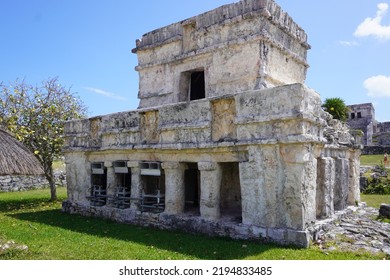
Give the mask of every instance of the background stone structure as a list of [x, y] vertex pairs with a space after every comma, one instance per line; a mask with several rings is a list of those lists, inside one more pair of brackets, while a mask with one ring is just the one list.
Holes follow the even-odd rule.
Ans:
[[44, 175], [39, 175], [41, 176], [35, 175], [29, 175], [31, 176], [25, 175], [7, 175], [5, 176], [0, 176], [0, 192], [7, 192], [22, 191], [34, 189], [38, 189], [47, 187], [48, 184], [46, 179]]
[[[363, 104], [349, 105], [350, 112], [348, 118], [348, 125], [353, 129], [357, 130], [361, 130], [364, 134], [362, 138], [362, 144], [369, 147], [365, 148], [365, 150], [370, 151], [375, 151], [376, 149], [371, 147], [379, 146], [378, 147], [382, 154], [384, 149], [385, 151], [390, 145], [390, 122], [380, 122], [376, 121], [375, 116], [375, 109], [372, 103], [365, 103]], [[379, 147], [386, 147], [382, 149]]]
[[66, 144], [65, 153], [68, 190], [68, 200], [63, 203], [63, 211], [107, 218], [127, 223], [244, 239], [257, 239], [308, 246], [310, 237], [308, 227], [320, 219], [332, 216], [335, 212], [359, 201], [359, 149], [345, 126], [323, 111], [319, 94], [303, 85], [307, 68], [306, 55], [309, 48], [305, 32], [272, 0], [243, 0], [145, 34], [133, 50], [139, 58], [140, 92], [140, 105], [138, 110], [67, 122], [66, 127]]
[[[48, 188], [48, 182], [44, 175], [17, 175], [0, 175], [0, 192], [8, 192], [23, 191], [35, 189], [41, 189]], [[66, 185], [66, 177], [63, 171], [55, 171], [54, 173], [56, 185], [62, 187]]]

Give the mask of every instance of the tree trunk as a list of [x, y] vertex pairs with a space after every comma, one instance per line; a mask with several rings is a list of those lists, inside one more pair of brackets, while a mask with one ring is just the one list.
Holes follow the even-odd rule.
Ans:
[[51, 196], [50, 200], [52, 201], [56, 201], [57, 199], [56, 187], [54, 174], [51, 161], [45, 166], [44, 170], [46, 178], [49, 184]]
[[49, 200], [53, 201], [57, 200], [56, 186], [53, 174], [52, 175], [51, 177], [50, 175], [49, 185], [50, 187], [51, 199]]

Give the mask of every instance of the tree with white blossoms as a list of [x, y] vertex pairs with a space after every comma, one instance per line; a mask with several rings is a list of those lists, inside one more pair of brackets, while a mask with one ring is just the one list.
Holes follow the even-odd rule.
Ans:
[[63, 86], [59, 83], [58, 78], [49, 78], [37, 86], [29, 85], [23, 80], [17, 80], [13, 83], [6, 85], [0, 82], [0, 125], [7, 129], [16, 139], [23, 143], [26, 147], [32, 151], [42, 165], [45, 176], [49, 183], [51, 195], [51, 200], [57, 200], [56, 188], [53, 167], [54, 160], [62, 156], [62, 152], [64, 141], [64, 122], [73, 119], [84, 117], [86, 114], [86, 108], [80, 98], [70, 91], [72, 90]]

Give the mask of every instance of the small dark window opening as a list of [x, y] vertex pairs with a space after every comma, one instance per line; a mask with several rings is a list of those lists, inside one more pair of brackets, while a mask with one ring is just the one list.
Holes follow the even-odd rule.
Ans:
[[196, 100], [205, 98], [205, 82], [204, 71], [197, 71], [199, 72], [195, 72], [191, 73], [190, 88], [190, 100]]
[[357, 114], [357, 118], [362, 118], [361, 112], [358, 112]]
[[196, 163], [187, 163], [189, 169], [185, 170], [184, 176], [185, 188], [185, 212], [190, 213], [194, 215], [200, 215], [200, 208], [199, 204], [200, 200], [200, 171], [199, 171]]
[[92, 163], [91, 166], [91, 185], [90, 196], [86, 197], [91, 200], [90, 201], [92, 206], [101, 206], [106, 205], [107, 195], [107, 171], [105, 167], [103, 162], [98, 162], [96, 163]]
[[351, 113], [351, 119], [354, 119], [355, 117], [355, 113]]
[[127, 166], [127, 161], [114, 161], [113, 164], [115, 174], [114, 179], [112, 183], [115, 187], [113, 196], [109, 198], [109, 202], [113, 207], [123, 209], [130, 207], [131, 185], [131, 170]]
[[149, 211], [157, 213], [163, 212], [165, 208], [165, 177], [160, 162], [140, 162], [141, 174], [141, 184], [143, 188], [140, 204], [140, 209], [142, 212]]

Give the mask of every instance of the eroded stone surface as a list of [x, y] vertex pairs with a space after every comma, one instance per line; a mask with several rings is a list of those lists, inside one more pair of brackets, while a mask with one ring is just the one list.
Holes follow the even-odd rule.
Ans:
[[[140, 78], [140, 109], [66, 123], [65, 150], [68, 181], [68, 199], [63, 205], [64, 211], [108, 218], [128, 223], [189, 231], [236, 238], [268, 240], [284, 244], [291, 243], [305, 247], [309, 245], [308, 227], [318, 219], [332, 216], [335, 209], [343, 209], [360, 201], [358, 184], [360, 150], [346, 126], [323, 111], [319, 94], [303, 84], [307, 68], [306, 55], [308, 48], [306, 33], [272, 0], [243, 0], [148, 33], [138, 40], [134, 51], [138, 57], [138, 70]], [[125, 209], [117, 209], [110, 201], [119, 201], [126, 200]], [[127, 188], [126, 196], [120, 198], [117, 189]], [[113, 168], [119, 162], [124, 163], [119, 174]]]
[[371, 207], [367, 207], [364, 203], [357, 207], [350, 207], [342, 213], [338, 213], [338, 216], [332, 220], [318, 222], [316, 226], [311, 229], [314, 244], [326, 252], [332, 250], [337, 249], [351, 251], [366, 251], [373, 254], [384, 253], [390, 256], [390, 223], [381, 222], [380, 220], [377, 220], [379, 214], [378, 209]]

